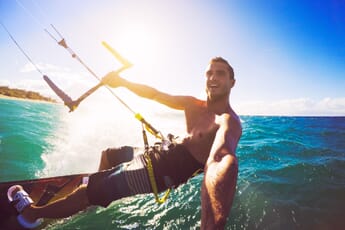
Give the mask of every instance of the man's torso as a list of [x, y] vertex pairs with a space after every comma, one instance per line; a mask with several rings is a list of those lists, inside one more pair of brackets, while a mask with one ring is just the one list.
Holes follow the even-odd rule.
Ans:
[[[216, 133], [220, 126], [216, 122], [216, 117], [219, 116], [212, 112], [207, 108], [206, 103], [190, 108], [185, 110], [186, 120], [188, 136], [184, 138], [182, 142], [189, 150], [193, 157], [201, 163], [205, 164], [207, 160], [211, 150], [212, 145], [214, 141]], [[236, 149], [239, 138], [241, 134], [241, 125], [238, 116], [231, 110], [227, 112], [231, 116], [230, 123], [232, 130], [232, 150], [234, 155]]]

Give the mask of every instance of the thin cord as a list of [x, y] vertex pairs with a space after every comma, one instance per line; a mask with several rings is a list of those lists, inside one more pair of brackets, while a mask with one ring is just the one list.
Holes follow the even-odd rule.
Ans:
[[[38, 24], [50, 37], [58, 43], [60, 42], [47, 30], [47, 29], [40, 20], [31, 13], [19, 0], [16, 0], [17, 4], [34, 20], [36, 24]], [[32, 1], [39, 10], [43, 16], [42, 12], [44, 11], [38, 6], [38, 4], [36, 2]], [[58, 34], [61, 38], [62, 40], [62, 37], [55, 28], [56, 27], [52, 26], [53, 28]]]
[[0, 23], [7, 33], [11, 39], [19, 49], [25, 56], [29, 61], [36, 69], [40, 74], [44, 75], [43, 73], [34, 62], [30, 57], [23, 49], [19, 44], [14, 38], [5, 25], [1, 22]]
[[19, 0], [16, 0], [17, 4], [30, 16], [33, 20], [43, 28], [44, 28], [44, 25], [32, 14], [31, 13]]

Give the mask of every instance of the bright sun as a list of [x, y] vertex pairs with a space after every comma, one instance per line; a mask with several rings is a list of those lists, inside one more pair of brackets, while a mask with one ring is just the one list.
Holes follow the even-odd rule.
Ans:
[[138, 69], [138, 75], [140, 71], [141, 77], [145, 73], [147, 68], [149, 68], [154, 60], [156, 61], [156, 56], [158, 51], [158, 47], [160, 47], [158, 38], [155, 34], [155, 30], [152, 25], [142, 24], [138, 24], [126, 23], [122, 28], [118, 28], [117, 32], [121, 31], [116, 36], [118, 51], [130, 62], [134, 65], [133, 71], [136, 72], [135, 70]]

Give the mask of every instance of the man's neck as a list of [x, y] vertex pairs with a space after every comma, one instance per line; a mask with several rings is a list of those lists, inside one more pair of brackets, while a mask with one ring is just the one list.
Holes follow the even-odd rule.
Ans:
[[227, 112], [228, 114], [231, 110], [231, 108], [228, 97], [223, 99], [211, 100], [208, 99], [206, 103], [207, 103], [207, 108], [211, 111], [218, 115], [222, 114]]

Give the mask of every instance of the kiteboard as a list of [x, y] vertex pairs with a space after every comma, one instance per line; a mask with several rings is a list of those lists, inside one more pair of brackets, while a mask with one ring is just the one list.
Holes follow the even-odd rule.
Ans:
[[17, 216], [18, 214], [14, 207], [10, 204], [7, 197], [7, 193], [8, 189], [13, 185], [21, 185], [33, 200], [36, 206], [42, 206], [49, 203], [61, 198], [65, 196], [73, 191], [78, 187], [87, 181], [89, 174], [73, 174], [75, 175], [70, 175], [53, 177], [27, 180], [4, 182], [0, 182], [0, 229], [24, 229], [17, 221]]

